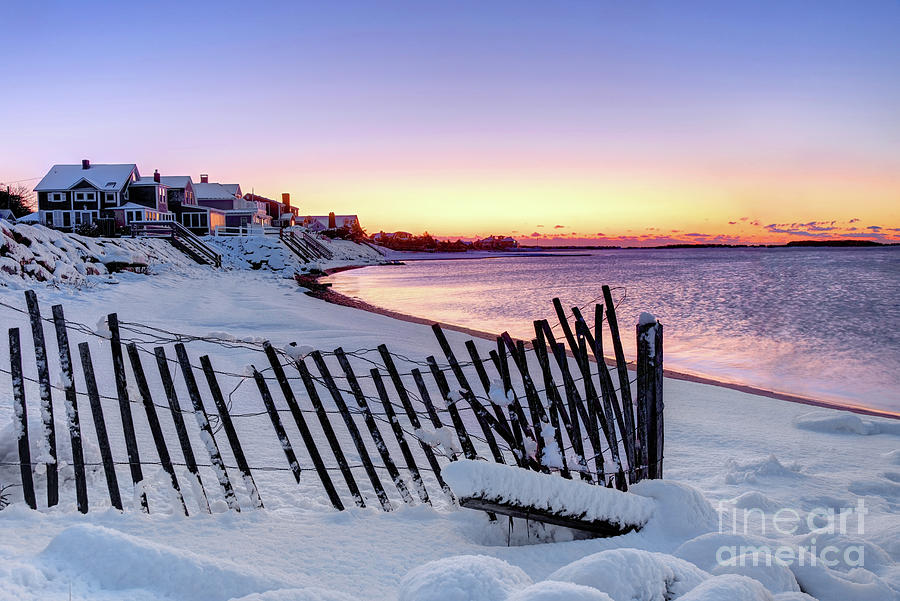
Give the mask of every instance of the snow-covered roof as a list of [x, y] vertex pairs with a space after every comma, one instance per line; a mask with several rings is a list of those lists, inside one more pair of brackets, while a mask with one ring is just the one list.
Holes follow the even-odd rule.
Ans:
[[20, 217], [15, 221], [18, 223], [40, 223], [40, 215], [38, 212], [34, 212], [27, 215]]
[[195, 198], [199, 200], [206, 199], [212, 199], [225, 200], [235, 198], [239, 192], [239, 184], [203, 183], [194, 183], [193, 186]]
[[15, 222], [16, 220], [14, 214], [8, 209], [0, 209], [0, 218], [8, 221]]
[[145, 177], [133, 182], [132, 182], [131, 186], [158, 186], [169, 187], [163, 182], [157, 182], [151, 177]]
[[82, 164], [77, 165], [54, 165], [34, 189], [35, 191], [66, 190], [70, 189], [83, 180], [99, 190], [118, 190], [124, 187], [134, 172], [135, 178], [140, 177], [136, 164], [93, 164], [87, 169], [83, 169]]
[[155, 209], [150, 207], [131, 202], [114, 207], [110, 210], [123, 210], [121, 209], [133, 210], [137, 209], [144, 210], [148, 210], [155, 211]]
[[170, 188], [186, 188], [189, 183], [193, 184], [191, 176], [161, 176], [161, 182]]

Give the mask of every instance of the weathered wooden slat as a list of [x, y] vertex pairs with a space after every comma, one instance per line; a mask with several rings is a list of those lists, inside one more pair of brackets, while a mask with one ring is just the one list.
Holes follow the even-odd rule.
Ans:
[[221, 422], [246, 489], [253, 506], [259, 509], [265, 508], [248, 463], [219, 385], [209, 357], [205, 355], [200, 357], [201, 366], [203, 371]]
[[[253, 366], [252, 375], [258, 387], [262, 399], [290, 468], [298, 484], [300, 483], [302, 471], [291, 443], [284, 428], [270, 391], [263, 375]], [[336, 500], [340, 505], [340, 499]], [[343, 509], [342, 505], [337, 509]]]
[[660, 322], [649, 322], [637, 324], [637, 402], [644, 416], [645, 435], [647, 456], [645, 476], [654, 479], [662, 477], [662, 467], [664, 440], [662, 375], [663, 371], [663, 327]]
[[[318, 448], [300, 408], [274, 347], [267, 340], [264, 344], [264, 350], [277, 381], [309, 455], [320, 479], [334, 508], [342, 512], [344, 507], [320, 454]], [[261, 375], [256, 379], [261, 393], [269, 391]], [[274, 425], [277, 414], [273, 403], [271, 403], [271, 411], [266, 404]], [[299, 484], [299, 466], [295, 474]]]
[[74, 381], [74, 373], [66, 327], [64, 313], [62, 305], [55, 305], [51, 308], [56, 334], [61, 371], [64, 379], [66, 417], [70, 438], [73, 460], [73, 466], [76, 490], [76, 500], [78, 511], [82, 513], [87, 513], [89, 507], [82, 438], [77, 403], [77, 396]]
[[227, 469], [209, 423], [209, 418], [202, 400], [189, 357], [183, 344], [178, 342], [175, 346], [176, 354], [191, 401], [194, 410], [194, 414], [201, 432], [201, 439], [209, 454], [213, 470], [222, 489], [226, 503], [230, 509], [236, 512], [240, 512], [240, 505], [236, 497], [233, 486], [228, 475]]
[[520, 374], [525, 392], [532, 420], [532, 428], [536, 447], [536, 456], [542, 467], [541, 471], [549, 472], [548, 466], [543, 465], [542, 459], [544, 452], [543, 427], [549, 424], [549, 420], [529, 372], [524, 345], [521, 341], [514, 342], [508, 333], [504, 332], [501, 336], [509, 351], [510, 355]]
[[357, 507], [365, 507], [365, 501], [360, 491], [338, 440], [316, 389], [314, 381], [303, 360], [302, 359], [295, 362], [315, 412], [337, 463]]
[[198, 467], [185, 423], [168, 363], [164, 347], [155, 347], [154, 351], [160, 376], [187, 469], [193, 479], [192, 488], [200, 509], [211, 514], [211, 509]]
[[533, 347], [541, 370], [544, 383], [545, 393], [549, 401], [549, 415], [554, 431], [554, 437], [562, 458], [561, 473], [566, 479], [571, 477], [565, 457], [565, 447], [560, 426], [560, 415], [565, 415], [564, 424], [575, 455], [577, 465], [576, 469], [580, 474], [582, 479], [590, 480], [586, 463], [584, 459], [583, 443], [579, 431], [577, 435], [564, 409], [561, 398], [551, 370], [544, 336], [539, 322], [534, 323], [536, 337], [533, 341]]
[[563, 379], [563, 385], [570, 409], [570, 418], [573, 423], [580, 418], [583, 424], [592, 448], [592, 455], [589, 455], [586, 447], [584, 451], [586, 460], [593, 457], [598, 483], [603, 484], [605, 475], [605, 465], [596, 421], [592, 420], [578, 391], [571, 373], [568, 360], [562, 343], [557, 343], [545, 321], [543, 325], [547, 340]]
[[636, 437], [634, 410], [627, 367], [620, 335], [615, 309], [609, 285], [603, 285], [602, 289], [606, 310], [607, 322], [611, 335], [619, 383], [619, 394], [621, 399], [625, 430], [622, 437], [626, 440], [626, 451], [628, 455], [629, 469], [629, 480], [633, 482], [635, 477], [634, 467], [640, 454], [639, 448], [641, 443]]
[[12, 328], [8, 330], [9, 340], [10, 366], [15, 417], [17, 422], [18, 435], [17, 440], [23, 496], [26, 503], [31, 509], [37, 509], [32, 470], [32, 462], [29, 443], [27, 409], [21, 354], [20, 333], [18, 328]]
[[361, 388], [350, 363], [343, 349], [339, 347], [334, 352], [344, 372], [352, 392], [376, 447], [387, 470], [405, 503], [412, 503], [413, 499], [392, 458], [370, 409], [366, 398]]
[[[421, 424], [417, 414], [413, 406], [391, 355], [386, 346], [382, 344], [378, 346], [379, 353], [383, 361], [409, 421], [413, 428], [417, 430], [421, 428]], [[420, 445], [432, 471], [435, 475], [435, 477], [442, 489], [447, 486], [441, 476], [441, 467], [435, 456], [431, 447], [423, 441], [419, 440]]]
[[150, 429], [163, 470], [169, 475], [171, 484], [186, 516], [189, 514], [165, 440], [147, 380], [145, 375], [137, 346], [133, 343], [128, 343], [126, 347], [139, 394], [144, 407]]
[[454, 401], [451, 396], [449, 385], [444, 375], [433, 356], [429, 356], [426, 360], [446, 406], [465, 457], [469, 459], [477, 459], [477, 453], [467, 431]]
[[439, 324], [433, 324], [432, 329], [458, 383], [462, 388], [463, 395], [467, 398], [475, 411], [475, 415], [495, 462], [505, 465], [506, 461], [498, 445], [492, 429], [484, 419], [483, 412], [477, 409], [471, 402], [475, 396], [474, 391], [470, 385], [466, 376], [455, 356], [451, 347]]
[[475, 344], [473, 340], [467, 340], [465, 344], [478, 376], [486, 395], [487, 395], [497, 420], [511, 431], [510, 425], [502, 409], [490, 396], [491, 382], [486, 369]]
[[50, 460], [45, 463], [45, 470], [47, 485], [48, 508], [58, 504], [58, 468], [56, 439], [49, 368], [42, 320], [36, 293], [32, 290], [26, 290], [25, 297], [30, 319], [38, 378], [41, 406], [42, 428], [42, 438], [47, 450]]
[[615, 467], [616, 488], [623, 491], [627, 490], [627, 480], [624, 467], [619, 450], [619, 440], [616, 435], [616, 427], [619, 426], [619, 432], [622, 432], [621, 410], [615, 413], [618, 409], [618, 401], [616, 397], [614, 388], [605, 363], [602, 359], [602, 350], [598, 349], [595, 340], [586, 324], [577, 309], [573, 309], [576, 317], [576, 330], [579, 340], [579, 351], [580, 359], [586, 367], [588, 374], [590, 372], [587, 348], [591, 348], [596, 358], [599, 354], [601, 360], [597, 363], [598, 369], [598, 378], [604, 405], [595, 412], [599, 416], [605, 416], [601, 423]]
[[330, 394], [342, 417], [372, 486], [384, 511], [392, 511], [393, 507], [376, 472], [370, 456], [357, 426], [320, 352], [315, 350], [311, 355]]
[[78, 344], [86, 389], [92, 414], [93, 421], [104, 469], [111, 505], [122, 512], [123, 506], [107, 431], [99, 393], [94, 372], [89, 345], [86, 341]]
[[409, 470], [414, 487], [421, 501], [430, 504], [430, 500], [419, 470], [405, 437], [403, 430], [394, 410], [378, 368], [372, 368], [370, 372], [375, 387], [384, 409], [387, 418], [390, 423], [399, 447]]
[[517, 457], [524, 462], [529, 456], [524, 442], [526, 437], [534, 440], [517, 394], [512, 385], [509, 369], [505, 344], [501, 338], [497, 337], [497, 351], [491, 350], [490, 355], [500, 376], [507, 398], [512, 395], [508, 409], [510, 427], [516, 441]]
[[118, 324], [117, 314], [113, 313], [107, 316], [108, 329], [111, 333], [110, 341], [117, 395], [132, 480], [142, 511], [149, 513], [146, 493], [143, 489], [143, 477], [140, 457], [135, 432], [127, 388], [127, 383]]

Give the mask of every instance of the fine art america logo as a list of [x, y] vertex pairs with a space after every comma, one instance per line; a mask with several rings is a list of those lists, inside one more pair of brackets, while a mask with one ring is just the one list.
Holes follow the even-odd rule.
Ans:
[[[716, 551], [716, 560], [719, 565], [749, 567], [796, 564], [802, 566], [822, 565], [832, 568], [838, 567], [847, 569], [865, 566], [865, 547], [861, 544], [834, 544], [841, 541], [855, 543], [865, 532], [865, 517], [868, 513], [863, 500], [859, 499], [856, 507], [831, 508], [819, 507], [806, 512], [786, 507], [767, 513], [759, 508], [740, 508], [732, 501], [720, 501], [718, 508], [720, 534], [747, 535], [746, 541], [730, 545], [722, 545]], [[774, 539], [806, 534], [802, 544], [787, 544]]]

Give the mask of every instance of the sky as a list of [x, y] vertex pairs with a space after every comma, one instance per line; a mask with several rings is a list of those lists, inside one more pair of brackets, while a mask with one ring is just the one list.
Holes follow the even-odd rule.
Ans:
[[357, 213], [368, 232], [402, 230], [448, 237], [508, 234], [532, 243], [639, 244], [682, 242], [776, 242], [834, 236], [900, 242], [900, 2], [629, 2], [584, 1], [400, 2], [180, 2], [176, 3], [16, 2], [0, 3], [0, 22], [5, 23], [0, 62], [5, 91], [0, 96], [0, 182], [33, 186], [53, 163], [137, 163], [142, 173], [210, 175], [211, 181], [239, 182], [244, 190], [275, 198], [288, 191], [302, 214]]

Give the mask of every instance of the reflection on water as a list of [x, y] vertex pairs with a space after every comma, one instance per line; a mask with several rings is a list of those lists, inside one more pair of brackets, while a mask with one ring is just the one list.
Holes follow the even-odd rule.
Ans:
[[851, 402], [877, 408], [900, 410], [900, 247], [872, 249], [724, 249], [592, 251], [588, 256], [506, 257], [496, 259], [416, 261], [403, 266], [374, 267], [338, 273], [330, 278], [337, 291], [401, 312], [492, 332], [507, 330], [515, 336], [533, 338], [533, 319], [554, 318], [550, 299], [559, 295], [565, 307], [591, 305], [601, 294], [601, 284], [622, 287], [613, 294], [622, 301], [618, 311], [627, 353], [634, 353], [632, 327], [641, 311], [652, 311], [665, 325], [666, 367], [816, 398]]

